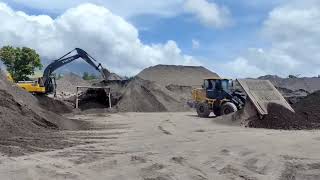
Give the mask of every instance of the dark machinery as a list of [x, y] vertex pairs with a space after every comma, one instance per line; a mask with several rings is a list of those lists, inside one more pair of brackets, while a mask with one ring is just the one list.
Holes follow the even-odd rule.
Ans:
[[209, 78], [204, 80], [203, 88], [194, 89], [192, 92], [192, 95], [198, 115], [201, 117], [209, 117], [210, 113], [213, 112], [217, 116], [229, 114], [237, 111], [243, 108], [245, 104], [246, 100], [246, 95], [239, 90], [235, 90], [233, 85], [233, 81], [228, 79], [214, 78]]
[[[51, 93], [55, 92], [56, 84], [54, 76], [52, 76], [52, 73], [59, 68], [79, 58], [81, 58], [93, 67], [98, 71], [100, 72], [103, 79], [107, 79], [109, 77], [110, 73], [107, 69], [103, 68], [101, 64], [99, 62], [97, 65], [97, 61], [86, 52], [83, 50], [79, 48], [75, 48], [75, 49], [69, 52], [63, 56], [56, 60], [55, 60], [45, 68], [43, 75], [43, 77], [39, 78], [38, 82], [40, 86], [45, 88], [45, 93]], [[72, 56], [68, 57], [72, 52], [73, 52], [76, 51], [76, 54]]]

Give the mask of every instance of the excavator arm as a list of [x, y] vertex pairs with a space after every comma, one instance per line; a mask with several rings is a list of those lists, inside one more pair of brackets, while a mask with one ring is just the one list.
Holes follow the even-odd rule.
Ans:
[[[65, 65], [70, 63], [79, 58], [81, 58], [98, 71], [100, 72], [103, 79], [107, 79], [110, 74], [110, 72], [106, 69], [101, 66], [100, 62], [97, 66], [96, 62], [98, 62], [86, 52], [83, 50], [79, 48], [75, 48], [75, 49], [69, 52], [63, 56], [58, 59], [53, 61], [52, 63], [48, 65], [44, 71], [44, 73], [42, 79], [43, 84], [46, 89], [46, 93], [50, 93], [54, 91], [55, 89], [55, 81], [53, 77], [52, 78], [52, 73], [59, 68]], [[72, 56], [69, 56], [69, 55], [76, 50], [76, 54]]]

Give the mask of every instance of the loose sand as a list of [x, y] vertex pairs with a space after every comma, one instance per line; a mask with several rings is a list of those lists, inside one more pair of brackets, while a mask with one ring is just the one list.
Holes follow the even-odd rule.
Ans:
[[89, 82], [84, 80], [78, 75], [73, 73], [68, 73], [70, 74], [65, 74], [61, 79], [57, 80], [56, 81], [57, 85], [57, 89], [56, 90], [58, 96], [65, 97], [63, 96], [68, 97], [75, 94], [76, 92], [76, 87], [79, 86], [89, 86], [90, 84]]
[[316, 77], [311, 77], [293, 78], [282, 78], [277, 76], [271, 75], [268, 75], [264, 76], [258, 78], [260, 79], [264, 79], [269, 80], [277, 87], [283, 88], [294, 91], [298, 91], [301, 90], [301, 89], [310, 93], [320, 90], [320, 78]]
[[201, 86], [203, 83], [203, 78], [214, 77], [219, 77], [217, 74], [203, 67], [199, 66], [185, 66], [165, 65], [159, 65], [147, 68], [140, 72], [137, 76], [143, 79], [152, 81], [158, 84], [163, 86], [167, 86], [173, 84], [173, 85], [188, 86]]
[[7, 81], [5, 75], [0, 73], [0, 152], [10, 156], [16, 156], [31, 152], [45, 151], [55, 149], [59, 149], [71, 146], [73, 143], [65, 141], [64, 137], [56, 133], [59, 130], [78, 130], [89, 126], [89, 122], [72, 121], [49, 110], [56, 103], [50, 104], [50, 99], [45, 98], [47, 103], [48, 108], [44, 109], [42, 107], [44, 102], [40, 102], [31, 94], [18, 87], [14, 84]]
[[194, 112], [187, 113], [140, 113], [100, 114], [70, 117], [98, 123], [96, 125], [99, 130], [83, 131], [66, 131], [62, 132], [68, 139], [88, 143], [60, 150], [31, 154], [19, 157], [0, 157], [0, 179], [96, 179], [133, 180], [169, 180], [238, 179], [267, 180], [271, 179], [288, 180], [296, 179], [301, 180], [307, 179], [316, 180], [320, 178], [320, 147], [319, 143], [320, 139], [319, 131], [288, 131], [257, 129], [244, 128], [236, 125], [219, 123], [216, 119], [204, 119], [196, 117]]
[[120, 100], [117, 104], [117, 110], [124, 112], [168, 112], [166, 111], [172, 112], [176, 112], [189, 110], [186, 105], [185, 102], [181, 101], [182, 97], [183, 96], [177, 95], [170, 91], [166, 88], [153, 82], [143, 79], [139, 77], [136, 77], [132, 80], [131, 80], [125, 88], [125, 90]]

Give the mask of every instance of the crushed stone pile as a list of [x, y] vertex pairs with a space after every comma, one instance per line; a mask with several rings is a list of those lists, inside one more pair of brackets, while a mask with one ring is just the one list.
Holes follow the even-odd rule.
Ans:
[[57, 94], [60, 95], [72, 95], [76, 93], [76, 87], [79, 86], [89, 86], [90, 84], [89, 82], [84, 80], [79, 76], [78, 75], [73, 73], [71, 73], [64, 75], [62, 78], [56, 81], [57, 85]]
[[187, 86], [177, 85], [169, 84], [171, 85], [167, 85], [166, 88], [167, 89], [172, 92], [180, 96], [177, 97], [181, 97], [181, 101], [183, 101], [190, 100], [191, 96], [192, 88], [191, 86]]
[[55, 99], [44, 95], [42, 96], [36, 96], [36, 97], [38, 100], [40, 107], [48, 111], [53, 112], [58, 114], [62, 114], [71, 113], [73, 112], [73, 106], [72, 104], [68, 104], [64, 101], [62, 101], [58, 99]]
[[316, 77], [306, 77], [298, 78], [300, 77], [294, 78], [282, 78], [278, 76], [274, 75], [265, 75], [267, 76], [262, 76], [257, 79], [259, 79], [270, 80], [276, 87], [288, 89], [293, 91], [297, 91], [302, 90], [307, 92], [312, 93], [316, 91], [320, 90], [320, 78]]
[[191, 89], [197, 87], [201, 87], [204, 78], [215, 77], [216, 79], [219, 75], [201, 66], [192, 66], [170, 65], [157, 65], [152, 67], [147, 68], [140, 72], [137, 76], [142, 79], [151, 81], [165, 88], [175, 94], [175, 96], [179, 97], [182, 102], [186, 103], [192, 99], [191, 94]]
[[320, 122], [320, 91], [317, 91], [307, 96], [301, 100], [297, 103], [293, 105], [293, 109], [294, 108], [296, 112], [298, 112], [304, 116], [308, 121], [315, 122]]
[[147, 80], [152, 81], [160, 85], [165, 86], [171, 85], [188, 86], [201, 86], [203, 83], [203, 78], [212, 77], [219, 77], [217, 74], [201, 66], [186, 66], [166, 65], [158, 65], [151, 67], [147, 68], [140, 72], [137, 76], [145, 80]]
[[59, 115], [41, 108], [38, 100], [34, 96], [13, 84], [13, 83], [7, 81], [6, 76], [0, 72], [0, 152], [4, 153], [10, 156], [22, 155], [29, 152], [50, 150], [51, 149], [59, 149], [65, 147], [71, 146], [72, 143], [66, 141], [64, 137], [55, 133], [59, 129], [74, 130], [86, 127], [86, 123], [79, 123], [65, 118]]
[[180, 98], [170, 91], [164, 87], [153, 82], [143, 79], [139, 77], [135, 77], [134, 79], [130, 81], [126, 87], [123, 95], [121, 99], [117, 104], [117, 108], [119, 111], [132, 112], [161, 112], [172, 111], [170, 112], [185, 111], [186, 109], [185, 104], [179, 100]]
[[280, 105], [276, 104], [269, 104], [268, 106], [268, 110], [269, 114], [267, 115], [262, 119], [256, 119], [252, 120], [248, 123], [248, 127], [273, 129], [292, 130], [311, 129], [315, 129], [320, 128], [320, 121], [318, 122], [314, 122], [310, 121], [303, 116], [299, 111], [295, 113], [287, 109]]
[[269, 104], [268, 109], [269, 114], [262, 119], [263, 120], [258, 119], [254, 119], [248, 123], [249, 127], [259, 128], [278, 129], [290, 130], [313, 129], [320, 129], [320, 91], [316, 91], [316, 92], [309, 95], [297, 103], [293, 105], [295, 112], [294, 113], [287, 109], [277, 104]]

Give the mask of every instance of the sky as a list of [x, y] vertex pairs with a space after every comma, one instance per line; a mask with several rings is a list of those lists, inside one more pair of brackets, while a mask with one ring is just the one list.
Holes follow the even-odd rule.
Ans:
[[[53, 1], [47, 0], [0, 0], [0, 45], [25, 46], [36, 49], [45, 64], [63, 55], [76, 47], [82, 48], [99, 61], [108, 69], [121, 75], [132, 76], [147, 67], [159, 64], [190, 65], [203, 66], [217, 73], [221, 76], [233, 78], [256, 77], [268, 74], [274, 74], [284, 77], [289, 75], [310, 76], [318, 76], [320, 72], [320, 0], [236, 0], [161, 0], [157, 1], [143, 0], [57, 0]], [[63, 68], [67, 71], [85, 71], [91, 67], [78, 61]]]

